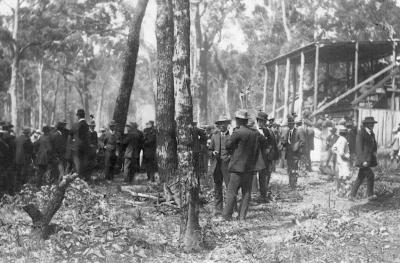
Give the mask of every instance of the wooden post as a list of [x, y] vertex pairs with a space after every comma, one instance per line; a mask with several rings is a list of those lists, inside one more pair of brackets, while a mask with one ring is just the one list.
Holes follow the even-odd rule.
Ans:
[[263, 112], [266, 112], [267, 93], [267, 89], [268, 75], [268, 68], [269, 67], [265, 66], [265, 74], [263, 90]]
[[289, 99], [289, 89], [290, 71], [290, 58], [287, 58], [286, 61], [286, 67], [284, 83], [284, 114], [283, 118], [286, 118], [289, 112], [288, 113]]
[[292, 82], [291, 91], [292, 99], [291, 108], [291, 112], [295, 112], [295, 108], [296, 92], [296, 79], [297, 81], [296, 74], [296, 65], [293, 65], [292, 70]]
[[[355, 52], [354, 69], [354, 85], [355, 87], [358, 83], [358, 76], [359, 60], [359, 43], [357, 40], [355, 47]], [[357, 92], [355, 92], [355, 99], [357, 99]]]
[[[391, 87], [393, 91], [392, 93], [391, 102], [391, 108], [392, 110], [396, 110], [396, 104], [395, 102], [396, 92], [393, 92], [396, 90], [395, 75], [393, 75], [392, 78]], [[392, 50], [392, 57], [391, 59], [393, 64], [397, 63], [396, 62], [396, 46], [397, 42], [395, 41], [393, 41]]]
[[275, 65], [275, 75], [274, 79], [273, 94], [273, 103], [272, 108], [273, 106], [272, 113], [273, 117], [275, 118], [276, 107], [277, 95], [277, 87], [278, 83], [279, 67], [277, 62]]
[[299, 81], [299, 116], [302, 120], [303, 116], [303, 99], [304, 73], [304, 67], [305, 61], [304, 52], [301, 52], [300, 72]]
[[318, 95], [318, 77], [319, 59], [319, 46], [320, 45], [316, 44], [315, 65], [314, 74], [314, 111], [318, 110], [317, 109], [318, 103], [317, 99]]

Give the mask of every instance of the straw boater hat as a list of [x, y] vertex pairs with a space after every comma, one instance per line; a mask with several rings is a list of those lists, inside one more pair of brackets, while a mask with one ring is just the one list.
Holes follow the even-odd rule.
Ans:
[[231, 118], [230, 120], [226, 115], [222, 115], [216, 122], [215, 120], [215, 124], [226, 123], [228, 122], [229, 123], [231, 122]]
[[240, 119], [247, 120], [249, 119], [249, 115], [247, 111], [247, 110], [242, 109], [237, 111], [236, 110], [235, 117], [235, 118]]
[[260, 111], [257, 113], [256, 119], [265, 120], [263, 121], [268, 121], [268, 114], [264, 112]]
[[374, 120], [374, 117], [370, 117], [372, 116], [368, 117], [364, 117], [366, 118], [362, 121], [363, 125], [365, 123], [376, 123], [378, 122]]
[[338, 124], [337, 129], [339, 133], [342, 132], [347, 132], [348, 131], [347, 127], [346, 127], [343, 125], [339, 125]]

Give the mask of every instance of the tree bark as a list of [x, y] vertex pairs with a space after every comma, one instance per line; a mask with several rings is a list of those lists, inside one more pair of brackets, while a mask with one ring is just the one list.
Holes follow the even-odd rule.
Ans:
[[175, 22], [175, 30], [176, 36], [174, 60], [174, 70], [175, 86], [177, 89], [177, 110], [178, 154], [178, 162], [180, 170], [188, 177], [189, 198], [188, 215], [184, 240], [184, 246], [187, 251], [199, 250], [201, 242], [201, 231], [199, 223], [199, 179], [194, 170], [192, 140], [193, 128], [192, 124], [193, 118], [193, 108], [190, 84], [190, 5], [188, 0], [175, 0], [175, 8], [174, 12]]
[[176, 179], [177, 157], [176, 127], [175, 122], [175, 98], [173, 69], [174, 41], [174, 28], [172, 0], [157, 0], [157, 14], [156, 27], [157, 49], [157, 57], [158, 61], [157, 68], [157, 101], [156, 105], [157, 135], [157, 151], [158, 171], [162, 182], [169, 186]]
[[57, 97], [59, 89], [60, 83], [60, 77], [57, 77], [55, 89], [55, 92], [53, 102], [51, 115], [51, 119], [50, 123], [55, 123], [57, 104]]
[[292, 39], [291, 32], [289, 28], [286, 16], [286, 9], [285, 0], [281, 0], [281, 6], [282, 16], [282, 20], [284, 28], [288, 42], [290, 42]]
[[123, 134], [127, 118], [129, 107], [129, 103], [131, 95], [134, 82], [136, 65], [140, 39], [140, 34], [141, 26], [143, 18], [149, 0], [139, 0], [135, 8], [130, 22], [128, 39], [127, 44], [127, 48], [124, 55], [123, 69], [123, 73], [114, 111], [113, 118], [117, 124], [116, 131]]
[[104, 101], [104, 93], [107, 81], [105, 79], [102, 85], [100, 96], [96, 113], [97, 122], [96, 123], [96, 124], [99, 129], [102, 125], [102, 113]]
[[43, 126], [43, 60], [41, 60], [40, 62], [39, 60], [37, 67], [39, 79], [38, 80], [38, 85], [39, 103], [39, 110], [38, 108], [39, 114], [39, 118], [38, 127], [40, 130]]
[[17, 92], [17, 82], [19, 66], [19, 62], [20, 58], [19, 49], [17, 44], [18, 38], [19, 15], [19, 10], [20, 2], [19, 0], [15, 1], [14, 18], [13, 33], [12, 35], [14, 43], [13, 48], [13, 57], [11, 67], [11, 78], [10, 83], [9, 92], [11, 103], [11, 121], [15, 128], [17, 132], [19, 131], [18, 118]]
[[228, 73], [226, 69], [223, 66], [218, 56], [217, 50], [215, 49], [214, 61], [216, 65], [220, 75], [221, 75], [224, 86], [223, 89], [224, 90], [223, 94], [223, 98], [224, 104], [225, 114], [228, 118], [230, 117], [229, 102], [229, 95], [228, 97], [229, 92], [229, 88]]
[[53, 192], [52, 197], [48, 202], [42, 212], [38, 207], [31, 203], [24, 206], [23, 208], [26, 213], [31, 217], [33, 225], [31, 235], [33, 239], [47, 239], [51, 232], [51, 228], [50, 224], [51, 220], [55, 214], [61, 206], [65, 196], [65, 193], [70, 184], [77, 178], [77, 174], [70, 174], [62, 177], [62, 179]]

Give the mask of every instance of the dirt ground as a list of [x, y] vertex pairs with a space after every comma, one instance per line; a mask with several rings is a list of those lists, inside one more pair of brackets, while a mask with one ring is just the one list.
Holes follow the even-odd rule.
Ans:
[[[247, 220], [243, 221], [218, 222], [213, 219], [211, 211], [212, 189], [203, 188], [204, 205], [201, 209], [201, 221], [204, 249], [197, 253], [185, 253], [181, 246], [181, 240], [184, 229], [184, 216], [174, 208], [166, 206], [159, 206], [153, 201], [133, 197], [121, 190], [122, 180], [109, 184], [100, 183], [89, 187], [82, 181], [76, 181], [68, 192], [64, 204], [53, 220], [57, 225], [56, 233], [44, 242], [33, 241], [28, 238], [30, 229], [30, 219], [22, 210], [19, 205], [23, 201], [24, 193], [14, 198], [4, 197], [0, 202], [0, 262], [400, 262], [400, 214], [398, 210], [400, 206], [400, 177], [393, 173], [377, 172], [376, 191], [379, 199], [371, 203], [361, 197], [366, 187], [361, 187], [359, 199], [353, 202], [337, 197], [334, 183], [329, 176], [314, 172], [300, 178], [298, 191], [291, 191], [287, 185], [287, 177], [284, 170], [278, 169], [273, 175], [271, 183], [273, 202], [266, 204], [257, 201], [258, 194], [254, 193]], [[38, 194], [37, 203], [45, 202], [47, 196]], [[147, 184], [148, 190], [153, 195], [155, 186]]]

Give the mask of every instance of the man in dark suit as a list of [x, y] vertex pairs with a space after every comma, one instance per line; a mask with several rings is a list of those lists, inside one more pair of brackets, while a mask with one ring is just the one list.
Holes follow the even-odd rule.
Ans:
[[82, 178], [89, 182], [90, 180], [90, 175], [88, 172], [88, 165], [89, 143], [89, 127], [85, 119], [85, 111], [82, 109], [78, 109], [77, 114], [78, 122], [74, 123], [70, 132], [71, 142], [71, 149], [72, 159], [76, 170], [81, 178]]
[[287, 169], [289, 178], [289, 186], [293, 189], [295, 189], [297, 184], [298, 170], [298, 163], [303, 153], [306, 137], [305, 139], [305, 134], [303, 129], [297, 129], [295, 126], [295, 121], [292, 116], [288, 116], [287, 121], [288, 125], [288, 129], [285, 133], [283, 138], [284, 146], [286, 150]]
[[114, 178], [114, 173], [115, 167], [117, 160], [117, 150], [118, 138], [115, 130], [116, 124], [116, 123], [113, 119], [109, 124], [109, 131], [106, 133], [104, 141], [105, 149], [105, 179], [108, 180], [113, 180]]
[[27, 178], [31, 169], [33, 153], [33, 145], [30, 139], [30, 128], [23, 128], [23, 134], [16, 138], [16, 155], [15, 159], [16, 167], [16, 177], [14, 183], [14, 192], [21, 186], [27, 182]]
[[88, 173], [92, 173], [95, 169], [97, 166], [97, 161], [98, 141], [98, 136], [96, 131], [95, 130], [96, 125], [94, 120], [91, 120], [89, 124], [89, 146], [88, 165]]
[[[6, 143], [8, 147], [5, 156], [4, 166], [5, 165], [4, 170], [9, 182], [10, 182], [14, 181], [15, 175], [15, 159], [14, 161], [15, 155], [15, 136], [12, 130], [13, 126], [10, 122], [6, 122], [4, 126], [2, 127], [3, 131], [3, 139], [5, 143]], [[13, 193], [12, 185], [13, 184], [7, 184], [9, 193]]]
[[124, 176], [126, 182], [132, 183], [135, 175], [135, 173], [139, 172], [140, 168], [140, 153], [143, 147], [143, 140], [144, 142], [143, 134], [138, 128], [138, 124], [135, 122], [131, 122], [125, 126], [129, 127], [128, 128], [128, 132], [123, 140], [123, 144], [126, 148], [124, 156]]
[[266, 145], [259, 145], [262, 149], [263, 158], [266, 168], [259, 171], [258, 176], [259, 180], [260, 196], [262, 200], [267, 201], [267, 192], [271, 176], [272, 170], [272, 162], [278, 159], [279, 155], [277, 146], [274, 134], [267, 126], [268, 116], [266, 113], [259, 111], [256, 118], [257, 120], [258, 130], [261, 135], [266, 138]]
[[36, 164], [38, 168], [38, 178], [37, 185], [40, 186], [43, 184], [45, 177], [46, 173], [50, 172], [52, 162], [54, 161], [54, 151], [53, 147], [50, 133], [51, 129], [49, 126], [44, 126], [42, 129], [43, 134], [40, 137], [34, 144], [34, 148], [36, 149]]
[[54, 178], [54, 179], [58, 179], [59, 175], [59, 174], [63, 174], [67, 166], [66, 155], [67, 150], [68, 134], [66, 137], [65, 132], [65, 126], [64, 122], [58, 122], [56, 125], [56, 130], [52, 132], [51, 137], [54, 150], [55, 157], [55, 161], [52, 170]]
[[211, 155], [211, 162], [210, 167], [209, 174], [213, 176], [214, 184], [214, 215], [218, 215], [222, 213], [223, 207], [223, 182], [225, 182], [226, 188], [229, 184], [229, 173], [228, 168], [230, 157], [230, 155], [226, 148], [226, 142], [229, 137], [229, 132], [227, 128], [231, 120], [225, 116], [222, 116], [219, 120], [214, 123], [218, 126], [218, 130], [211, 136], [211, 142], [209, 148]]
[[249, 128], [247, 125], [249, 118], [248, 112], [245, 110], [240, 110], [236, 112], [235, 117], [237, 125], [237, 128], [228, 139], [226, 143], [226, 149], [231, 153], [231, 157], [228, 168], [230, 175], [229, 183], [227, 191], [227, 202], [223, 212], [223, 219], [230, 220], [234, 209], [239, 188], [241, 188], [242, 194], [242, 201], [239, 210], [239, 219], [244, 220], [246, 216], [251, 196], [251, 190], [254, 173], [263, 169], [265, 169], [265, 164], [262, 159], [260, 146], [263, 139], [257, 130]]
[[366, 117], [361, 124], [363, 124], [357, 134], [356, 141], [356, 153], [357, 157], [355, 165], [359, 167], [359, 170], [357, 178], [354, 184], [350, 195], [350, 199], [354, 200], [360, 186], [365, 178], [367, 181], [367, 194], [369, 200], [375, 200], [378, 198], [374, 193], [374, 174], [371, 168], [377, 166], [377, 144], [373, 130], [374, 126], [376, 122], [373, 117]]
[[146, 125], [146, 127], [143, 132], [144, 137], [143, 150], [143, 163], [146, 169], [148, 180], [154, 182], [155, 180], [155, 172], [157, 171], [156, 152], [157, 145], [156, 140], [156, 130], [154, 127], [154, 123], [153, 121], [149, 121]]

